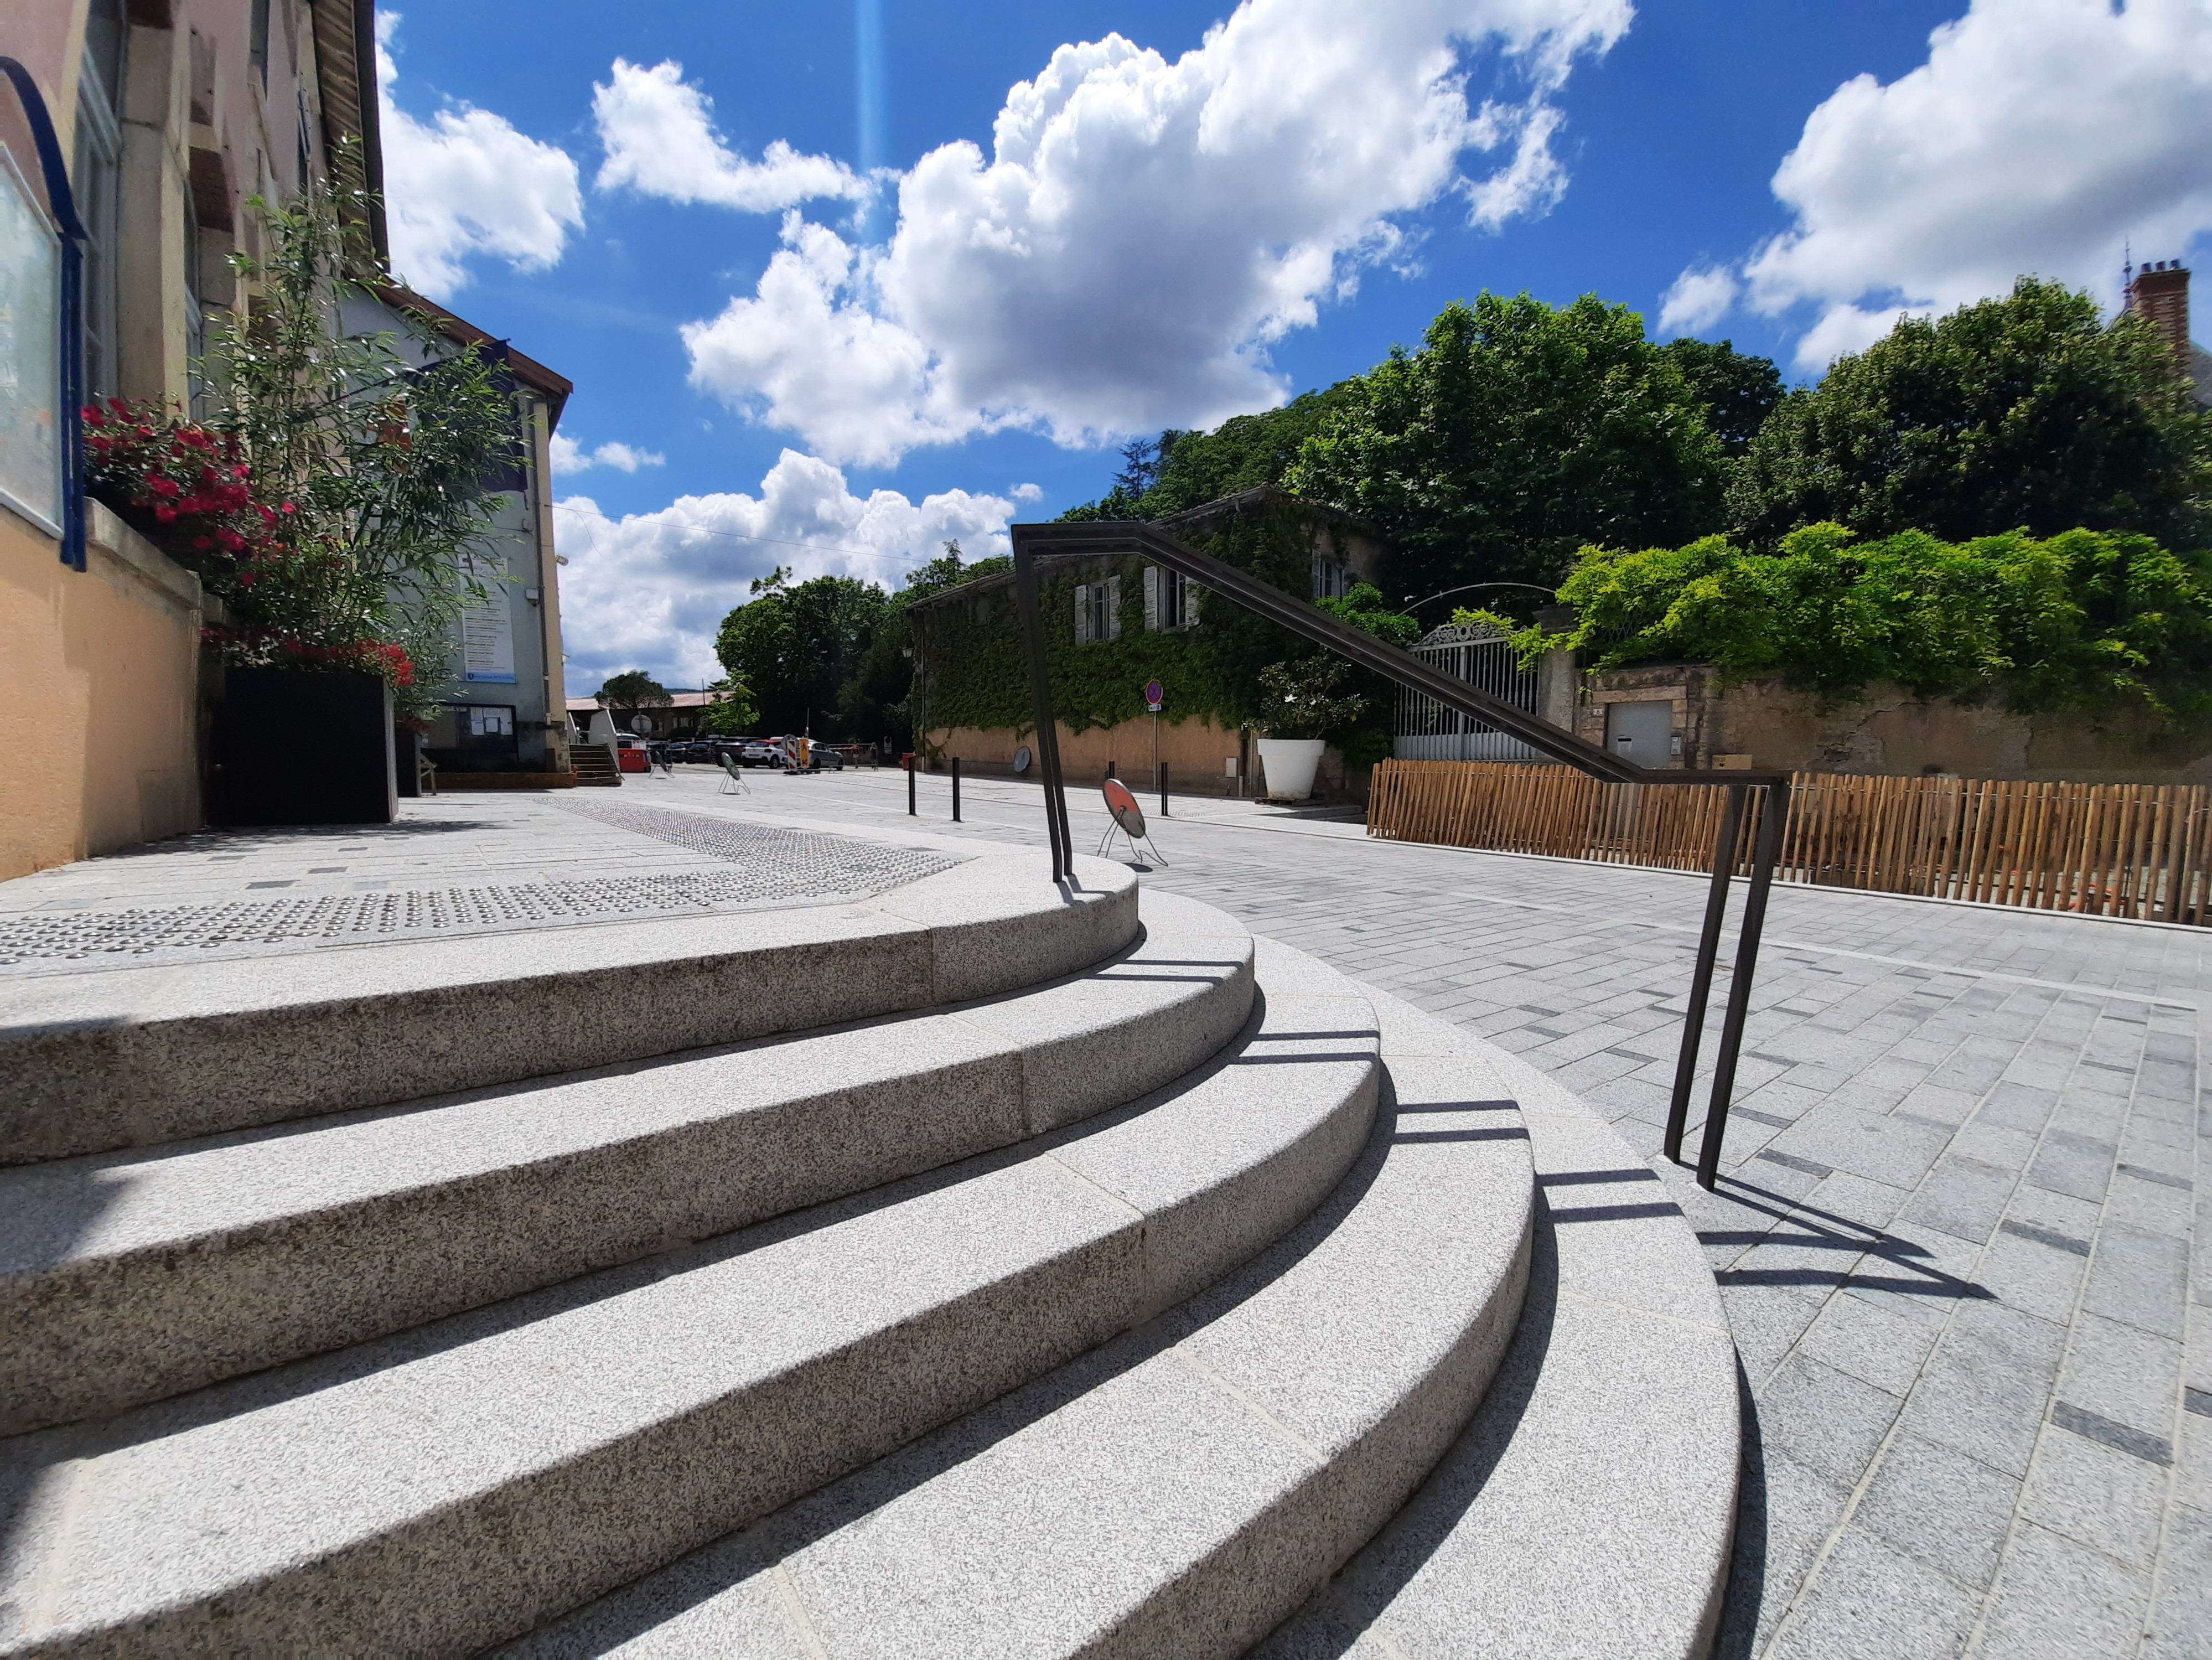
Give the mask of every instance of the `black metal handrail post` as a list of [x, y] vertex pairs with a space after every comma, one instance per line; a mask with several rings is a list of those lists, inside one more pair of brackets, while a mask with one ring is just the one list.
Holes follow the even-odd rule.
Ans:
[[[1029, 666], [1055, 882], [1073, 873], [1036, 567], [1041, 556], [1139, 554], [1311, 641], [1605, 782], [1668, 785], [1722, 784], [1731, 789], [1725, 830], [1738, 827], [1748, 788], [1767, 789], [1744, 921], [1740, 934], [1698, 1176], [1701, 1186], [1713, 1187], [1769, 891], [1790, 787], [1787, 773], [1646, 769], [1492, 696], [1223, 561], [1200, 553], [1141, 520], [1012, 526], [1015, 589]], [[1668, 1131], [1668, 1157], [1680, 1158], [1680, 1118], [1686, 1116], [1686, 1080], [1692, 1075], [1734, 864], [1735, 834], [1726, 834], [1716, 856]]]
[[1709, 1191], [1716, 1186], [1719, 1158], [1732, 1095], [1758, 951], [1780, 841], [1790, 806], [1790, 784], [1785, 781], [1768, 786], [1757, 838], [1754, 861], [1739, 933], [1736, 955], [1698, 1165], [1698, 1182]]
[[1668, 1159], [1679, 1162], [1694, 1077], [1748, 790], [1745, 785], [1730, 785], [1717, 842], [1712, 874], [1678, 1055], [1677, 1067], [1663, 1140], [1663, 1149]]
[[959, 757], [954, 757], [949, 760], [951, 798], [951, 819], [957, 823], [961, 821], [961, 775]]

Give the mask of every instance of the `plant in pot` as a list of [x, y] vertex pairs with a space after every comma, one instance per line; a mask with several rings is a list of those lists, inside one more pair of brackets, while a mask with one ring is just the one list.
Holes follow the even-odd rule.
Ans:
[[250, 203], [262, 221], [264, 256], [232, 255], [252, 311], [234, 313], [213, 337], [203, 367], [204, 415], [117, 400], [83, 410], [92, 489], [173, 557], [198, 572], [229, 619], [206, 636], [226, 668], [215, 812], [231, 824], [385, 822], [395, 815], [394, 719], [420, 719], [430, 690], [416, 666], [424, 648], [441, 658], [465, 608], [487, 596], [475, 555], [491, 528], [499, 475], [513, 467], [520, 436], [501, 367], [470, 348], [425, 363], [410, 362], [391, 335], [346, 336], [337, 317], [349, 270], [374, 270], [333, 194], [319, 190], [284, 208]]
[[1328, 733], [1353, 725], [1365, 709], [1366, 698], [1340, 694], [1350, 666], [1341, 660], [1322, 654], [1276, 663], [1261, 670], [1261, 718], [1255, 723], [1261, 733], [1258, 744], [1269, 800], [1303, 800], [1312, 794], [1315, 776]]

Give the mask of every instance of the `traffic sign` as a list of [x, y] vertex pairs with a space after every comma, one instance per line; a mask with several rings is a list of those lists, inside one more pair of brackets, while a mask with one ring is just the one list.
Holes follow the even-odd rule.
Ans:
[[1149, 712], [1158, 713], [1164, 702], [1164, 689], [1158, 679], [1149, 681], [1145, 689], [1145, 695]]

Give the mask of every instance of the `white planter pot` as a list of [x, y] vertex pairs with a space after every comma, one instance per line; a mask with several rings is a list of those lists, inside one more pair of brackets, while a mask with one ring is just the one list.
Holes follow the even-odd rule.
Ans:
[[1258, 743], [1267, 799], [1304, 800], [1312, 794], [1316, 773], [1325, 747], [1324, 739], [1261, 739]]

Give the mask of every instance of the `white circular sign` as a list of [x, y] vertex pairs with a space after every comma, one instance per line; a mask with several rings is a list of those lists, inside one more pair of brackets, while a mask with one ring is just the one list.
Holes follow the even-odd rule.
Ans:
[[1026, 745], [1021, 745], [1017, 748], [1013, 759], [1014, 769], [1018, 774], [1025, 773], [1030, 766], [1032, 758], [1030, 748]]
[[648, 734], [653, 731], [653, 724], [649, 717], [642, 714], [634, 715], [629, 724], [632, 732], [641, 736]]

